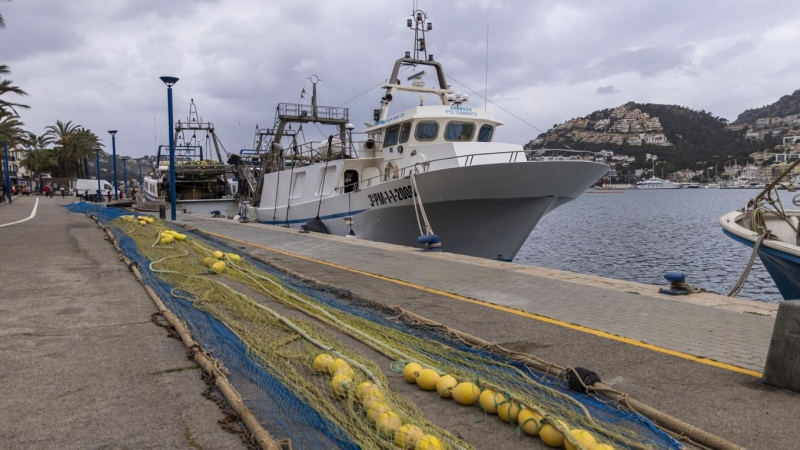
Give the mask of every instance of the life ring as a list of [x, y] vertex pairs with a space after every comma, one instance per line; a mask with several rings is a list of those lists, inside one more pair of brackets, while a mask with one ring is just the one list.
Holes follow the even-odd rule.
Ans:
[[386, 164], [385, 169], [385, 180], [395, 179], [399, 178], [399, 171], [398, 167], [396, 163], [391, 161]]

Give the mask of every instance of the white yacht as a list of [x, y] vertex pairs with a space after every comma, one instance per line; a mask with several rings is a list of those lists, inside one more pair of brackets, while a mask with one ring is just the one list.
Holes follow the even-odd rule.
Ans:
[[[274, 128], [263, 131], [270, 139], [255, 171], [260, 174], [251, 205], [242, 205], [248, 219], [279, 226], [300, 227], [332, 234], [404, 245], [426, 244], [435, 248], [440, 238], [443, 251], [511, 261], [544, 214], [574, 199], [610, 170], [605, 164], [581, 160], [529, 161], [521, 145], [495, 142], [498, 127], [503, 123], [486, 110], [468, 104], [468, 98], [448, 86], [443, 68], [426, 49], [425, 35], [432, 27], [424, 12], [416, 11], [406, 23], [415, 33], [415, 49], [396, 61], [380, 100], [380, 107], [362, 133], [354, 133], [347, 109], [321, 106], [316, 104], [316, 79], [312, 78], [314, 92], [311, 105], [279, 104]], [[338, 131], [324, 142], [299, 144], [288, 123], [337, 125]], [[417, 105], [395, 113], [389, 111], [402, 94]], [[427, 86], [423, 68], [431, 71], [435, 86]], [[401, 69], [410, 69], [411, 76], [400, 78]], [[289, 134], [291, 141], [285, 148], [281, 143]]]
[[655, 177], [636, 183], [636, 189], [680, 189], [682, 185], [671, 181], [665, 180]]

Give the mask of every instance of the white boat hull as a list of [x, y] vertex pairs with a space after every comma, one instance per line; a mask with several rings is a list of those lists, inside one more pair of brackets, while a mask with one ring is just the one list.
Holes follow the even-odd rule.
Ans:
[[[608, 171], [608, 166], [587, 161], [548, 161], [488, 164], [437, 170], [416, 175], [417, 185], [431, 226], [442, 241], [442, 250], [492, 259], [511, 260], [543, 216], [553, 209], [577, 197]], [[353, 219], [352, 229], [358, 238], [404, 245], [415, 245], [420, 232], [414, 209], [413, 191], [410, 178], [399, 178], [354, 192], [329, 196], [319, 200], [289, 205], [288, 212], [285, 206], [256, 208], [257, 221], [268, 224], [299, 227], [318, 215], [332, 234], [346, 236], [350, 230], [344, 219], [350, 215]]]

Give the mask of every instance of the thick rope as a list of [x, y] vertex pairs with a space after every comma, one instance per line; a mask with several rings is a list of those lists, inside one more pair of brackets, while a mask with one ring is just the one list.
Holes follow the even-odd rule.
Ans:
[[744, 285], [750, 273], [754, 263], [759, 250], [760, 246], [763, 241], [769, 234], [768, 231], [761, 234], [758, 239], [754, 245], [753, 251], [743, 273], [727, 295], [727, 296], [732, 297], [736, 296], [740, 292]]

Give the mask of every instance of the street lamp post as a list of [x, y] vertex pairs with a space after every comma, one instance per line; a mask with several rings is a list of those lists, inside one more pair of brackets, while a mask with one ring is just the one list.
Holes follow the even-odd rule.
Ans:
[[97, 189], [97, 202], [99, 203], [101, 200], [102, 196], [101, 192], [100, 173], [100, 149], [98, 146], [96, 149], [95, 147], [96, 157], [96, 167]]
[[175, 177], [175, 152], [174, 133], [173, 116], [172, 93], [172, 86], [180, 80], [176, 77], [167, 76], [163, 76], [159, 78], [168, 88], [168, 108], [170, 163], [169, 172], [170, 194], [171, 220], [176, 220], [176, 200]]
[[127, 162], [130, 158], [126, 156], [121, 158], [123, 162], [123, 190], [125, 198], [128, 198], [128, 188], [127, 167]]
[[8, 197], [9, 204], [13, 203], [12, 202], [12, 195], [10, 178], [9, 165], [9, 155], [8, 142], [4, 141], [3, 144], [3, 148], [4, 152], [3, 157], [4, 168], [5, 178], [6, 193]]
[[116, 200], [118, 199], [117, 182], [117, 164], [115, 144], [115, 134], [119, 131], [115, 130], [111, 130], [107, 131], [112, 135], [112, 151], [113, 169], [113, 173], [114, 199]]
[[143, 185], [142, 170], [142, 165], [137, 163], [139, 175], [139, 189], [141, 190]]

